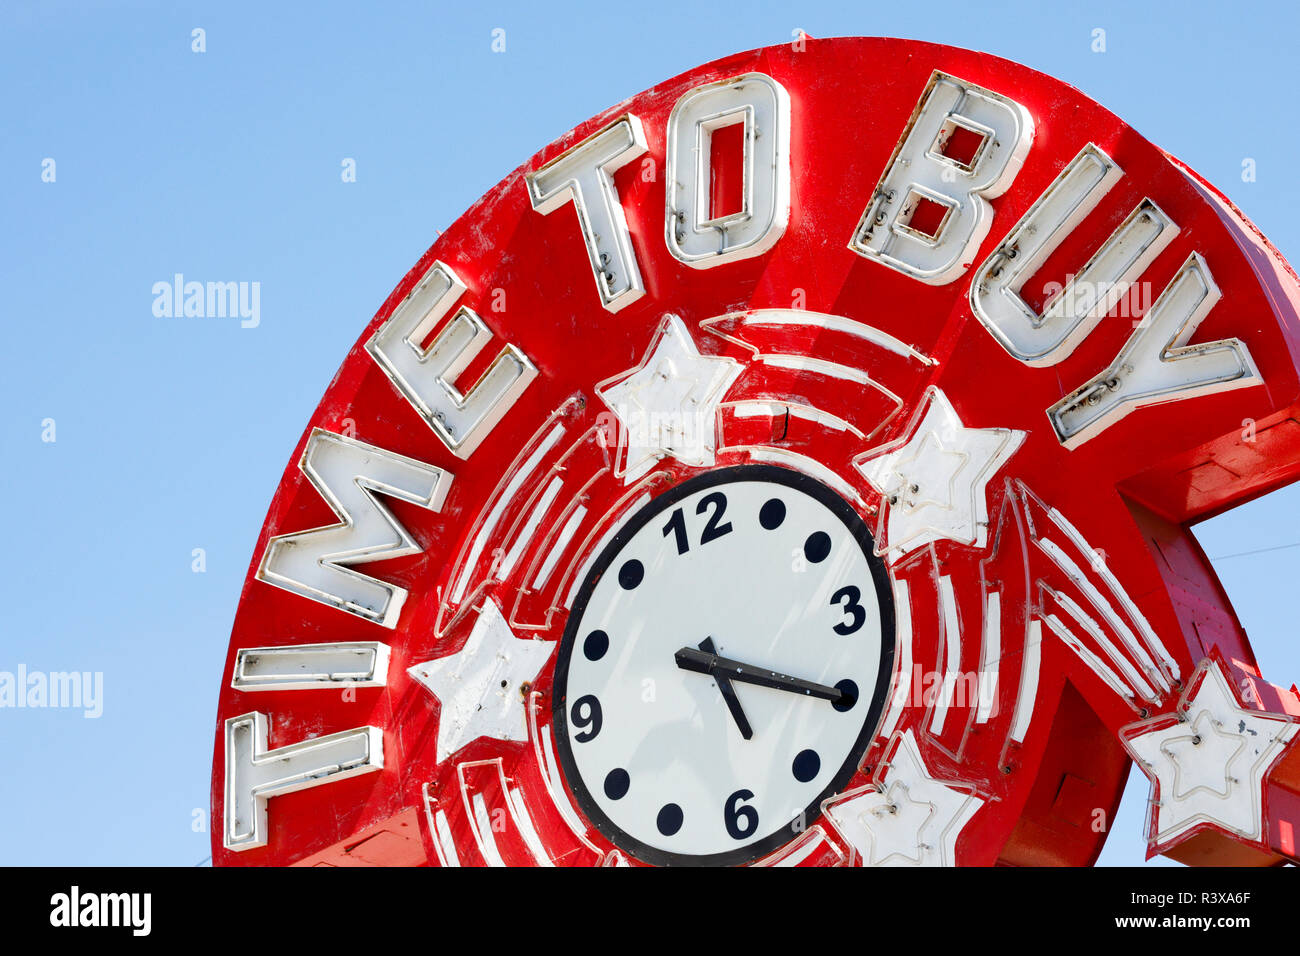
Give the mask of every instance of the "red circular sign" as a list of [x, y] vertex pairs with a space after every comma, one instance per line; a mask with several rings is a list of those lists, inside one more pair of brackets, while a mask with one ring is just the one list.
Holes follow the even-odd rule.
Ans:
[[1294, 861], [1300, 761], [1294, 756], [1300, 698], [1260, 678], [1247, 639], [1188, 525], [1294, 479], [1300, 469], [1295, 273], [1214, 187], [1067, 85], [996, 57], [905, 40], [804, 38], [701, 66], [582, 124], [507, 177], [440, 236], [378, 311], [332, 382], [291, 459], [258, 542], [232, 634], [214, 746], [214, 861], [219, 864], [1090, 864], [1101, 848], [1132, 760], [1153, 782], [1149, 848], [1192, 862]]

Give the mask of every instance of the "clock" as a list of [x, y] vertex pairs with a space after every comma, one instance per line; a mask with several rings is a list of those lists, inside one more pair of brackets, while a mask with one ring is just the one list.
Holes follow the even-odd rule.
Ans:
[[676, 485], [635, 512], [597, 557], [578, 592], [557, 656], [553, 705], [557, 748], [566, 784], [586, 816], [613, 844], [643, 861], [659, 865], [738, 864], [758, 858], [784, 844], [817, 819], [822, 801], [842, 789], [854, 774], [880, 720], [893, 666], [894, 612], [887, 571], [873, 551], [872, 535], [852, 506], [824, 484], [802, 473], [764, 464], [721, 468]]

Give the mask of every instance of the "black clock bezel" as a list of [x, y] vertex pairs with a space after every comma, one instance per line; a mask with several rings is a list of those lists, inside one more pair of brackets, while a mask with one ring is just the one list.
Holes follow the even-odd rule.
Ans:
[[[896, 619], [892, 583], [883, 560], [874, 553], [874, 539], [864, 519], [844, 498], [815, 478], [787, 467], [765, 464], [743, 464], [721, 468], [692, 477], [666, 490], [634, 514], [601, 551], [575, 598], [558, 648], [553, 680], [553, 727], [557, 754], [566, 785], [585, 817], [615, 846], [649, 864], [663, 866], [734, 866], [760, 859], [789, 842], [821, 816], [821, 803], [843, 789], [856, 771], [881, 722], [892, 678], [896, 641]], [[759, 481], [785, 486], [809, 495], [830, 509], [847, 528], [865, 556], [873, 578], [880, 615], [880, 658], [877, 679], [861, 730], [846, 759], [825, 788], [810, 803], [800, 816], [760, 839], [728, 851], [711, 854], [680, 854], [653, 847], [625, 832], [608, 818], [589, 792], [574, 759], [568, 729], [567, 684], [570, 661], [580, 625], [594, 589], [628, 541], [650, 521], [686, 497], [713, 486], [741, 481]]]

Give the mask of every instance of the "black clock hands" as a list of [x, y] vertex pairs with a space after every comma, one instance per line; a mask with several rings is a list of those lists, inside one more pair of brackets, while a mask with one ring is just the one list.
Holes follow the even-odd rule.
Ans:
[[[724, 700], [743, 738], [747, 740], [751, 739], [753, 735], [753, 730], [747, 719], [731, 681], [726, 675], [714, 672], [713, 676]], [[700, 643], [698, 650], [708, 656], [716, 657], [716, 649], [710, 636]]]
[[675, 655], [677, 666], [681, 669], [712, 676], [721, 683], [722, 679], [757, 685], [827, 700], [835, 704], [850, 704], [853, 696], [839, 687], [832, 687], [793, 677], [766, 669], [749, 665], [712, 653], [701, 644], [699, 650], [683, 646]]

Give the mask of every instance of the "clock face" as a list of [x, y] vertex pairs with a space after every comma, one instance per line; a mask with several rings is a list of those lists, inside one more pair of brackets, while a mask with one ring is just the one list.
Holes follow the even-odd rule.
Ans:
[[892, 669], [895, 621], [889, 580], [864, 523], [845, 499], [807, 475], [760, 464], [722, 469], [684, 482], [637, 511], [597, 558], [574, 603], [556, 663], [555, 732], [565, 779], [587, 817], [617, 846], [647, 862], [664, 865], [743, 863], [777, 848], [816, 820], [823, 800], [847, 784], [878, 726]]

